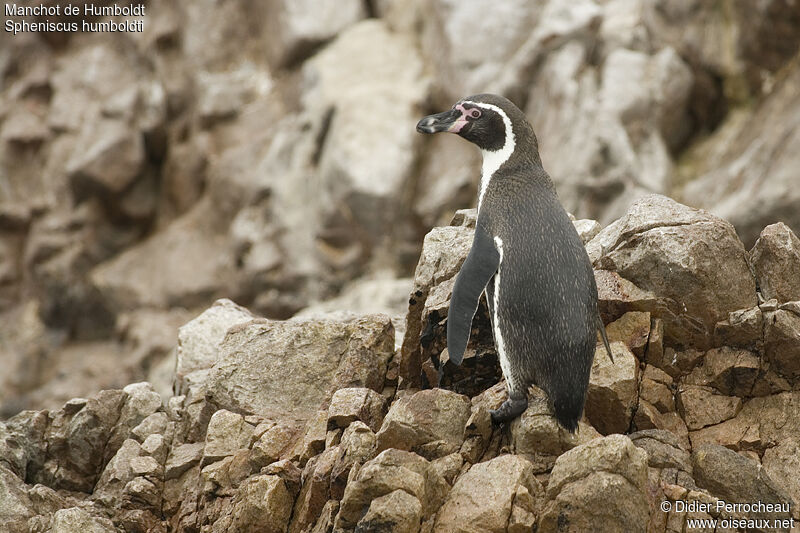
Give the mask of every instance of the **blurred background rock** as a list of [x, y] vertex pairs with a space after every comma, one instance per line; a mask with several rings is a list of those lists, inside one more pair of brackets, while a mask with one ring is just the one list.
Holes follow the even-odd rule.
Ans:
[[0, 33], [0, 366], [0, 418], [24, 409], [56, 407], [68, 399], [148, 378], [166, 395], [171, 387], [176, 329], [220, 297], [228, 297], [271, 319], [350, 309], [403, 314], [424, 235], [460, 208], [474, 206], [480, 160], [474, 148], [452, 137], [423, 138], [414, 131], [415, 120], [476, 92], [504, 93], [526, 111], [538, 135], [542, 159], [569, 212], [607, 224], [643, 195], [655, 191], [729, 219], [749, 249], [765, 225], [780, 221], [800, 233], [800, 5], [794, 0], [506, 0], [262, 0], [258, 1], [148, 0], [143, 33]]

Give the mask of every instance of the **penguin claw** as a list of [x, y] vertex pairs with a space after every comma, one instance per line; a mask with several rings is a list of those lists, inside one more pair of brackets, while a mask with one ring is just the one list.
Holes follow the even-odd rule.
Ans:
[[497, 410], [490, 410], [490, 414], [493, 424], [498, 425], [512, 420], [523, 413], [529, 404], [526, 398], [516, 399], [508, 398]]

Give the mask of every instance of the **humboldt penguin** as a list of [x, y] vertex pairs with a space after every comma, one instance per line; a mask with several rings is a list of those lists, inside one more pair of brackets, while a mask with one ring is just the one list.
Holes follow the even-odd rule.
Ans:
[[609, 357], [611, 353], [597, 306], [598, 295], [592, 267], [584, 246], [567, 213], [559, 201], [553, 182], [543, 168], [534, 131], [523, 112], [505, 97], [489, 94], [480, 94], [460, 100], [450, 110], [420, 119], [416, 129], [423, 133], [452, 132], [478, 146], [483, 156], [476, 227], [471, 249], [455, 281], [447, 319], [447, 344], [450, 361], [457, 365], [461, 363], [481, 294], [485, 292], [490, 314], [495, 344], [509, 397], [491, 416], [495, 425], [512, 420], [528, 408], [528, 386], [535, 384], [547, 393], [558, 423], [573, 433], [582, 415], [596, 343], [596, 333], [599, 329]]

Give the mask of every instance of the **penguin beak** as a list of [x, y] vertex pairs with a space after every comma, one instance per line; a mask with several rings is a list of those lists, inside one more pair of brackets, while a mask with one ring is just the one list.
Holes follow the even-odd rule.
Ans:
[[425, 117], [419, 121], [416, 127], [417, 131], [421, 133], [425, 133], [429, 134], [441, 132], [452, 132], [457, 133], [464, 125], [466, 121], [462, 119], [462, 114], [460, 110], [456, 109], [452, 109], [447, 111]]

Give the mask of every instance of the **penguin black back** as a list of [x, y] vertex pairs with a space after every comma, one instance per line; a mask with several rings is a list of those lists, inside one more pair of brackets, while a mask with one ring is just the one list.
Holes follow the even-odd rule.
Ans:
[[600, 323], [597, 307], [597, 293], [592, 267], [578, 234], [558, 200], [554, 185], [542, 166], [535, 134], [524, 114], [510, 101], [500, 96], [482, 94], [466, 98], [455, 104], [451, 110], [424, 118], [417, 125], [418, 131], [425, 133], [448, 132], [455, 133], [478, 146], [483, 154], [482, 176], [478, 201], [478, 218], [472, 248], [455, 282], [448, 317], [448, 349], [451, 362], [460, 364], [481, 293], [485, 291], [489, 305], [495, 342], [510, 398], [491, 416], [497, 424], [520, 415], [527, 406], [528, 387], [534, 383], [548, 394], [558, 423], [573, 432], [582, 414], [595, 345], [595, 334]]

